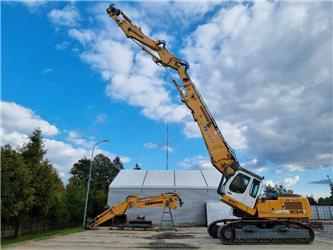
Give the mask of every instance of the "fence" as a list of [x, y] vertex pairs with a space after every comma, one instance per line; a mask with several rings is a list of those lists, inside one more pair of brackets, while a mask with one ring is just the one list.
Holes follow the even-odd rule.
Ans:
[[310, 219], [325, 220], [333, 220], [333, 206], [323, 206], [313, 205], [315, 206], [311, 206], [312, 210], [312, 218]]
[[[52, 229], [56, 229], [68, 227], [77, 226], [77, 224], [69, 223], [55, 223], [55, 222], [51, 220], [47, 220], [29, 219], [31, 220], [24, 221], [21, 226], [20, 230], [20, 234], [22, 235], [31, 233], [40, 232]], [[2, 223], [1, 228], [1, 238], [9, 238], [14, 236], [15, 234], [15, 223]]]

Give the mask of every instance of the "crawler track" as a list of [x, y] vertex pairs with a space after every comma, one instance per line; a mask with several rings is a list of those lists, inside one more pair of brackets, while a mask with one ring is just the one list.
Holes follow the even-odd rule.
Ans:
[[209, 234], [214, 238], [219, 238], [223, 244], [233, 245], [246, 244], [310, 244], [314, 239], [314, 231], [308, 226], [299, 222], [294, 221], [272, 220], [219, 220], [211, 224], [208, 229]]

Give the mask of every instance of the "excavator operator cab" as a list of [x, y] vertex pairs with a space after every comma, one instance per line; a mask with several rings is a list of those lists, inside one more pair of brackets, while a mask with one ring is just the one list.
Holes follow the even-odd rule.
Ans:
[[262, 188], [263, 183], [262, 182], [262, 178], [248, 171], [242, 169], [236, 171], [233, 175], [226, 180], [222, 179], [218, 189], [218, 193], [222, 195], [226, 195], [252, 209], [255, 205], [258, 197]]

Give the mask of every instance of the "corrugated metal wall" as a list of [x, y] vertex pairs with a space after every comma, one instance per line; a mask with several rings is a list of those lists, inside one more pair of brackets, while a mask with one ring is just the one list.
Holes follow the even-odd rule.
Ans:
[[[122, 201], [129, 195], [133, 194], [144, 195], [149, 195], [170, 192], [174, 192], [178, 194], [183, 198], [184, 206], [173, 211], [174, 218], [176, 225], [191, 225], [202, 226], [206, 225], [206, 201], [219, 201], [219, 196], [216, 191], [221, 175], [217, 170], [121, 170], [117, 176], [109, 186], [108, 205], [113, 205]], [[160, 223], [163, 208], [143, 208], [137, 209], [133, 208], [127, 211], [127, 216], [129, 220], [135, 219], [139, 215], [145, 215], [147, 220], [151, 220], [155, 225]]]
[[333, 220], [333, 206], [311, 206], [312, 210], [312, 218], [310, 219], [327, 220]]

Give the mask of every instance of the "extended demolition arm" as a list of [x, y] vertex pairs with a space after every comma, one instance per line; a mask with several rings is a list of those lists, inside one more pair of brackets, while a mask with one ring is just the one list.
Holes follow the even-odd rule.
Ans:
[[90, 229], [98, 227], [101, 224], [113, 218], [118, 215], [124, 214], [126, 211], [132, 207], [140, 208], [147, 207], [169, 207], [172, 209], [177, 209], [177, 201], [179, 201], [181, 207], [182, 205], [182, 201], [179, 195], [172, 193], [161, 194], [148, 196], [138, 196], [134, 195], [132, 196], [128, 196], [125, 201], [119, 203], [112, 207], [107, 209], [96, 217], [94, 220], [88, 223], [87, 228]]
[[146, 52], [151, 55], [155, 63], [176, 70], [181, 81], [181, 86], [174, 79], [173, 82], [181, 96], [182, 100], [192, 112], [195, 121], [197, 122], [211, 158], [212, 163], [219, 171], [227, 176], [232, 174], [239, 168], [239, 164], [231, 148], [224, 139], [215, 121], [204, 102], [195, 86], [190, 79], [186, 71], [190, 65], [186, 62], [177, 58], [165, 48], [165, 41], [157, 40], [153, 40], [145, 35], [141, 30], [141, 28], [137, 26], [120, 10], [116, 8], [111, 4], [107, 10], [108, 15], [114, 20], [123, 31], [125, 33], [126, 37], [131, 39], [135, 42]]

